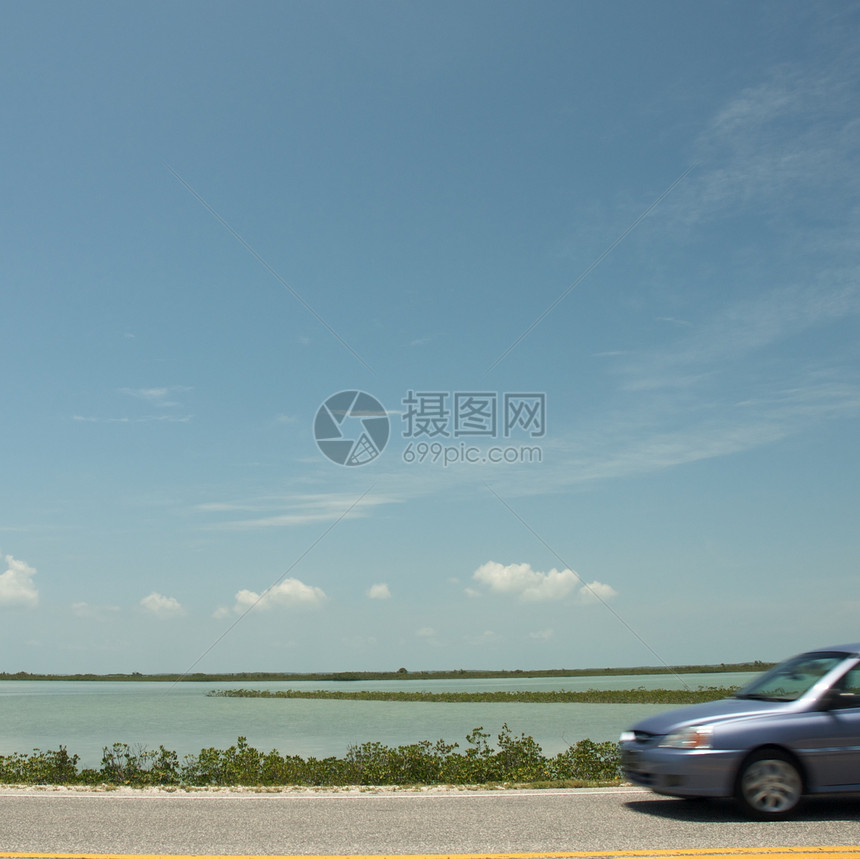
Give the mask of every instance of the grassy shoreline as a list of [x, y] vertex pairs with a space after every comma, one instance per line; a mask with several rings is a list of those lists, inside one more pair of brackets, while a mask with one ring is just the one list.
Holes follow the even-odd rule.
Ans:
[[322, 673], [270, 672], [206, 673], [173, 673], [143, 674], [138, 672], [103, 674], [82, 673], [62, 674], [19, 672], [0, 672], [0, 681], [93, 681], [116, 682], [232, 682], [247, 681], [270, 682], [333, 682], [427, 680], [457, 680], [582, 677], [595, 676], [619, 676], [728, 673], [763, 672], [776, 663], [752, 661], [739, 663], [712, 665], [646, 666], [610, 668], [512, 670], [470, 670], [466, 669], [410, 672], [405, 669], [379, 672], [365, 671]]
[[206, 697], [329, 700], [374, 701], [432, 703], [530, 703], [553, 704], [582, 703], [605, 704], [672, 704], [676, 705], [699, 703], [730, 697], [737, 687], [699, 687], [695, 689], [647, 689], [640, 687], [634, 689], [609, 690], [555, 691], [412, 692], [396, 691], [271, 690], [241, 689], [211, 690]]

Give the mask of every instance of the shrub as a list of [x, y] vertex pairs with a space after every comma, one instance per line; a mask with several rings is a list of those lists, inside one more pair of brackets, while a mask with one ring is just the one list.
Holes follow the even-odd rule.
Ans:
[[597, 781], [614, 780], [621, 777], [619, 746], [611, 742], [596, 743], [589, 739], [583, 739], [555, 757], [549, 764], [550, 778], [554, 780], [580, 780]]
[[104, 747], [101, 770], [95, 773], [88, 771], [88, 778], [102, 781], [112, 784], [124, 784], [138, 786], [176, 784], [180, 781], [179, 765], [177, 753], [161, 745], [158, 750], [152, 750], [139, 746], [134, 749], [124, 743], [115, 743], [110, 747]]
[[62, 745], [57, 751], [43, 751], [36, 749], [28, 755], [18, 753], [8, 756], [0, 756], [0, 782], [24, 784], [67, 784], [78, 780], [77, 762], [80, 758], [76, 755], [70, 756]]
[[197, 755], [186, 756], [180, 764], [176, 753], [161, 746], [156, 750], [116, 743], [104, 749], [100, 769], [77, 769], [78, 755], [69, 755], [66, 749], [0, 756], [0, 782], [27, 784], [85, 784], [229, 786], [311, 785], [315, 786], [519, 783], [550, 781], [606, 781], [620, 778], [619, 752], [615, 743], [582, 740], [550, 760], [544, 757], [540, 745], [529, 735], [514, 736], [505, 723], [497, 737], [497, 748], [489, 743], [490, 735], [479, 726], [467, 735], [465, 750], [442, 740], [391, 747], [375, 741], [350, 747], [343, 758], [330, 757], [321, 759], [282, 755], [276, 750], [264, 753], [250, 746], [245, 736], [225, 750], [204, 747]]

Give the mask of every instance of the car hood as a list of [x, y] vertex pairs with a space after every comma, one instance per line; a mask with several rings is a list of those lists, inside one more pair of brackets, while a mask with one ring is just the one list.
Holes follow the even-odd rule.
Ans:
[[730, 698], [678, 708], [646, 718], [633, 726], [632, 730], [646, 732], [650, 734], [664, 735], [687, 725], [718, 722], [728, 719], [759, 716], [792, 709], [797, 702], [784, 702], [749, 700]]

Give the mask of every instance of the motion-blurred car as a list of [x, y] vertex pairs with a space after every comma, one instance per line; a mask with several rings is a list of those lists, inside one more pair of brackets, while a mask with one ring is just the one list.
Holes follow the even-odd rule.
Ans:
[[620, 735], [622, 766], [627, 780], [662, 794], [681, 797], [735, 797], [748, 815], [762, 819], [780, 819], [792, 815], [805, 795], [860, 791], [860, 642], [803, 653], [778, 665], [727, 699], [685, 707], [647, 718]]

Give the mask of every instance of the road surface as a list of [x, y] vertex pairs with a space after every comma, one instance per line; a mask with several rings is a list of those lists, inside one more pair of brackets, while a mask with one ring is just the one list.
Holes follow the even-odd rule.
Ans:
[[811, 802], [795, 821], [762, 823], [745, 820], [729, 802], [700, 803], [661, 798], [633, 786], [601, 789], [555, 790], [446, 790], [240, 791], [87, 791], [68, 789], [0, 788], [0, 857], [44, 854], [70, 856], [157, 855], [161, 856], [216, 855], [453, 855], [488, 856], [517, 854], [590, 856], [600, 852], [629, 857], [634, 850], [662, 856], [811, 856], [816, 855], [860, 857], [860, 798], [844, 798]]

